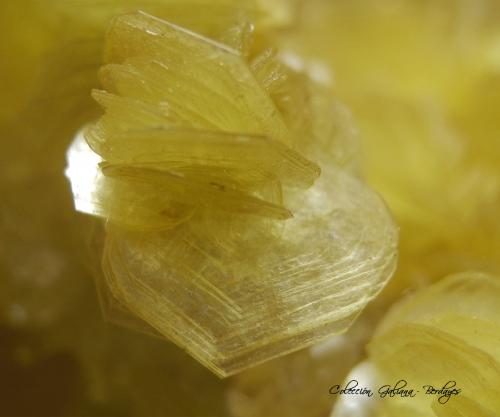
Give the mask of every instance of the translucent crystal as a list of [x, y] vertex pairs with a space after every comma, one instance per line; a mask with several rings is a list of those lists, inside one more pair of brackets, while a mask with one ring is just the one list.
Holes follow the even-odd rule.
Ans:
[[470, 272], [451, 276], [403, 301], [394, 307], [379, 327], [375, 336], [369, 347], [370, 358], [377, 367], [383, 380], [398, 381], [403, 376], [422, 392], [424, 385], [440, 389], [449, 381], [455, 381], [460, 393], [451, 397], [419, 394], [410, 401], [397, 397], [382, 402], [385, 409], [403, 416], [454, 416], [458, 415], [493, 416], [500, 408], [500, 391], [498, 387], [500, 379], [500, 310], [500, 287], [497, 277]]
[[286, 141], [287, 131], [283, 121], [269, 97], [264, 93], [253, 76], [243, 58], [237, 51], [181, 28], [142, 14], [132, 14], [114, 19], [107, 36], [106, 61], [114, 63], [101, 69], [102, 84], [107, 90], [155, 105], [168, 104], [167, 117], [171, 117], [180, 125], [187, 125], [200, 129], [218, 130], [259, 134], [266, 134], [279, 140]]
[[[313, 343], [329, 335], [344, 331], [390, 278], [395, 266], [397, 231], [382, 201], [348, 170], [340, 166], [351, 159], [342, 128], [344, 121], [337, 105], [306, 78], [282, 66], [265, 50], [248, 58], [237, 51], [198, 34], [143, 13], [133, 13], [114, 18], [107, 35], [106, 64], [100, 72], [105, 90], [93, 93], [105, 110], [104, 116], [84, 131], [90, 150], [79, 137], [70, 149], [68, 173], [79, 210], [108, 219], [102, 264], [106, 286], [119, 304], [179, 345], [221, 377], [263, 361]], [[322, 168], [304, 157], [303, 153], [317, 156]], [[321, 113], [336, 117], [338, 122], [326, 122]], [[302, 114], [292, 106], [301, 103]]]
[[[171, 231], [146, 234], [109, 227], [104, 262], [107, 282], [116, 298], [162, 333], [174, 340], [219, 373], [232, 372], [230, 359], [240, 367], [247, 366], [246, 361], [259, 361], [279, 349], [297, 349], [297, 339], [275, 341], [284, 321], [289, 323], [287, 332], [306, 333], [304, 343], [343, 329], [357, 314], [366, 301], [377, 293], [394, 267], [394, 246], [395, 232], [383, 204], [357, 180], [337, 169], [328, 169], [310, 192], [291, 199], [291, 207], [295, 214], [282, 231], [270, 233], [267, 225], [253, 219], [210, 216], [206, 218], [199, 215]], [[268, 342], [270, 351], [252, 346]], [[376, 221], [369, 225], [362, 224], [367, 215]], [[247, 332], [244, 347], [237, 341]], [[271, 299], [265, 297], [270, 290], [276, 295]], [[331, 192], [337, 197], [333, 200], [327, 198]], [[361, 290], [366, 298], [357, 299]], [[321, 318], [320, 322], [314, 326], [312, 321]], [[122, 268], [126, 265], [128, 271], [125, 275]], [[387, 241], [380, 247], [380, 239]], [[280, 321], [274, 321], [279, 313]]]

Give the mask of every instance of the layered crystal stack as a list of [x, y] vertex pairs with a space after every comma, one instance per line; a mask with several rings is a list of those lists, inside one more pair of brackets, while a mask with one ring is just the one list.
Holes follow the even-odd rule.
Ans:
[[[72, 182], [77, 209], [107, 219], [106, 240], [102, 261], [105, 285], [115, 303], [137, 316], [161, 334], [175, 342], [216, 373], [223, 377], [255, 364], [311, 344], [327, 336], [345, 331], [370, 299], [380, 291], [395, 268], [397, 231], [385, 206], [378, 196], [352, 174], [351, 144], [342, 128], [345, 121], [340, 104], [315, 82], [283, 65], [268, 45], [250, 44], [251, 28], [240, 32], [239, 50], [142, 12], [119, 16], [112, 21], [107, 34], [104, 65], [99, 73], [104, 89], [92, 92], [106, 112], [97, 122], [87, 127], [84, 134], [91, 151], [78, 139], [70, 150], [68, 174]], [[93, 168], [85, 162], [93, 150]], [[318, 163], [313, 162], [304, 155], [311, 155]]]

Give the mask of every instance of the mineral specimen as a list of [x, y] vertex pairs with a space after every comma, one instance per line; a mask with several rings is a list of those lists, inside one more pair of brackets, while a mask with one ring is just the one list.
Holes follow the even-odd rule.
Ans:
[[[500, 273], [500, 142], [498, 138], [500, 115], [500, 3], [496, 0], [360, 0], [356, 1], [310, 0], [4, 0], [0, 2], [0, 137], [3, 143], [0, 158], [0, 413], [11, 415], [165, 416], [324, 417], [336, 397], [327, 394], [331, 384], [339, 383], [352, 365], [359, 361], [381, 311], [414, 287], [424, 287], [454, 271], [481, 270]], [[276, 242], [297, 218], [296, 201], [319, 186], [317, 166], [327, 173], [331, 166], [349, 178], [362, 172], [366, 181], [384, 196], [401, 230], [398, 273], [346, 333], [245, 371], [223, 382], [169, 343], [103, 324], [85, 261], [87, 252], [106, 253], [103, 272], [100, 258], [92, 263], [104, 316], [114, 322], [157, 335], [161, 334], [142, 319], [155, 305], [140, 305], [134, 288], [142, 284], [143, 257], [173, 264], [165, 281], [209, 287], [184, 271], [189, 268], [205, 279], [215, 267], [166, 236], [176, 230], [203, 250], [218, 245], [208, 256], [226, 250], [239, 258], [220, 257], [226, 268], [238, 271], [244, 251], [255, 253], [247, 245], [233, 250], [239, 238], [258, 236], [263, 263], [269, 260]], [[200, 129], [191, 117], [173, 119], [168, 109], [180, 102], [150, 104], [113, 90], [114, 70], [125, 63], [110, 56], [102, 75], [104, 91], [100, 91], [97, 73], [102, 61], [106, 29], [111, 17], [141, 9], [239, 54], [243, 74], [251, 73], [261, 97], [268, 95], [286, 127], [284, 138], [240, 130], [239, 121], [231, 120], [237, 131], [226, 130], [221, 114], [238, 114], [238, 108], [194, 105], [217, 129]], [[403, 346], [414, 319], [392, 320], [373, 344], [372, 355], [391, 376], [414, 375], [421, 367], [433, 377], [453, 375], [447, 364], [459, 363], [474, 397], [456, 396], [433, 412], [448, 416], [498, 415], [495, 390], [475, 391], [469, 382], [484, 388], [485, 380], [497, 385], [497, 354], [486, 353], [474, 340], [483, 340], [486, 332], [497, 343], [498, 329], [481, 318], [491, 297], [498, 297], [495, 285], [472, 303], [469, 297], [489, 279], [466, 278], [474, 285], [466, 291], [447, 284], [421, 305], [424, 309], [470, 307], [463, 329], [470, 331], [466, 338], [446, 320], [424, 319], [433, 333], [417, 331], [417, 347]], [[263, 302], [279, 322], [286, 306], [274, 307], [294, 289], [297, 302], [307, 302], [308, 277], [298, 285], [274, 280], [248, 288], [238, 282], [240, 293], [261, 285]], [[74, 212], [67, 182], [62, 177], [66, 149], [80, 127], [99, 116], [96, 100], [105, 108], [105, 116], [85, 132], [97, 154], [90, 151], [82, 135], [71, 149], [68, 175], [72, 178], [77, 209], [107, 219], [106, 223]], [[151, 284], [160, 299], [173, 300], [195, 317], [213, 318], [214, 303], [192, 306], [200, 297], [197, 287], [190, 306], [176, 287], [169, 293], [158, 282]], [[343, 395], [335, 408], [334, 417], [376, 417], [381, 401], [359, 401]], [[427, 403], [402, 410], [390, 398], [380, 416], [432, 415]], [[368, 386], [378, 386], [373, 360], [365, 360], [349, 376]], [[396, 365], [389, 361], [392, 336], [399, 350], [415, 356], [414, 366], [395, 353]], [[122, 286], [121, 272], [129, 266], [128, 249], [133, 249], [131, 288]], [[139, 79], [149, 70], [162, 86], [173, 87], [180, 71], [168, 86], [141, 57]], [[369, 212], [348, 226], [364, 228], [372, 220]], [[345, 222], [351, 214], [341, 200], [337, 216]], [[97, 224], [96, 242], [79, 239]], [[355, 253], [344, 265], [362, 258], [348, 239], [344, 245]], [[355, 125], [341, 102], [331, 98], [330, 88], [353, 113]], [[166, 250], [143, 246], [139, 239], [165, 246]], [[181, 91], [198, 93], [197, 86], [184, 83]], [[241, 115], [252, 132], [259, 122]], [[151, 322], [163, 327], [164, 309]], [[183, 129], [157, 128], [166, 121]], [[459, 340], [451, 347], [443, 331]], [[435, 366], [429, 371], [422, 359], [431, 358]], [[351, 133], [359, 128], [360, 148]], [[149, 152], [144, 156], [141, 139], [146, 139]], [[446, 306], [449, 294], [456, 294], [453, 305]], [[100, 232], [105, 223], [110, 225], [107, 237]], [[276, 337], [286, 332], [276, 324]], [[195, 242], [187, 227], [198, 232]], [[228, 94], [234, 98], [239, 82]], [[183, 258], [177, 265], [169, 257]], [[192, 323], [174, 330], [191, 329]], [[289, 71], [280, 60], [298, 71]], [[327, 274], [321, 265], [317, 274]]]
[[[105, 114], [83, 132], [90, 149], [78, 138], [69, 151], [67, 173], [71, 180], [77, 209], [108, 219], [102, 264], [107, 288], [119, 303], [222, 377], [268, 359], [301, 348], [347, 328], [371, 298], [379, 292], [395, 269], [397, 231], [382, 201], [348, 170], [352, 152], [340, 127], [346, 122], [340, 116], [336, 125], [330, 118], [340, 114], [338, 105], [307, 78], [283, 66], [267, 48], [236, 49], [141, 12], [116, 17], [109, 27], [101, 78], [105, 90], [92, 93], [105, 109]], [[313, 155], [319, 166], [302, 155]]]

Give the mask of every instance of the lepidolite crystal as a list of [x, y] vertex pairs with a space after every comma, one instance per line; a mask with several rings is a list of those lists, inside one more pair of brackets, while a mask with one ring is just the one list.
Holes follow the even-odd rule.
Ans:
[[[382, 200], [352, 173], [352, 156], [338, 103], [310, 79], [285, 67], [264, 43], [236, 42], [229, 46], [141, 12], [115, 17], [109, 28], [101, 77], [104, 89], [92, 92], [106, 113], [85, 131], [69, 150], [67, 173], [71, 180], [77, 209], [106, 219], [106, 236], [102, 261], [104, 284], [116, 303], [183, 348], [219, 376], [227, 376], [255, 364], [311, 344], [327, 336], [346, 330], [366, 304], [378, 293], [390, 277], [395, 267], [397, 230]], [[241, 39], [250, 40], [252, 26], [237, 32]]]

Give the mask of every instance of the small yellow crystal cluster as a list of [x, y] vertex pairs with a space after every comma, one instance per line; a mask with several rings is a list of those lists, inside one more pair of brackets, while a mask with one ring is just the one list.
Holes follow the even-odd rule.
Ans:
[[[105, 62], [100, 74], [104, 89], [92, 93], [106, 113], [84, 132], [99, 168], [92, 172], [84, 162], [91, 154], [79, 138], [70, 150], [68, 174], [72, 181], [77, 209], [108, 219], [103, 259], [104, 279], [115, 301], [185, 349], [219, 375], [227, 375], [267, 359], [306, 346], [330, 334], [344, 331], [371, 298], [381, 290], [395, 267], [397, 231], [382, 201], [350, 173], [351, 159], [340, 105], [306, 77], [281, 65], [270, 49], [239, 41], [239, 50], [144, 13], [131, 13], [114, 18], [106, 35]], [[302, 155], [313, 155], [322, 167], [310, 161]]]

